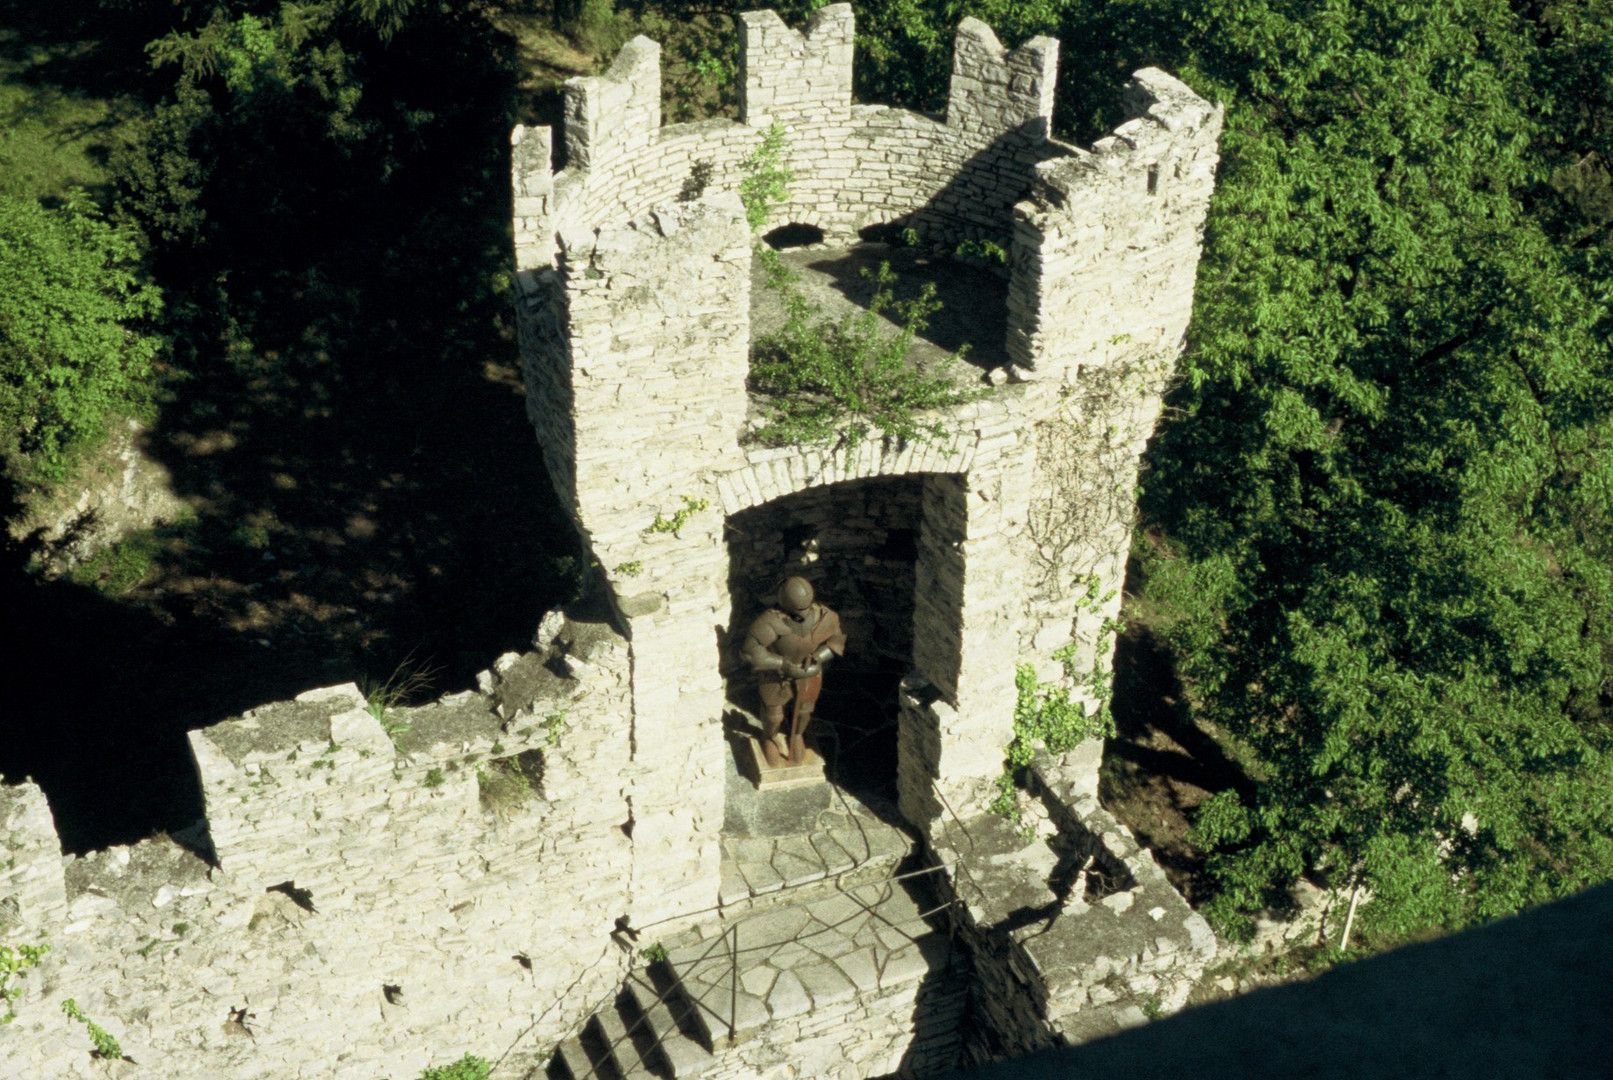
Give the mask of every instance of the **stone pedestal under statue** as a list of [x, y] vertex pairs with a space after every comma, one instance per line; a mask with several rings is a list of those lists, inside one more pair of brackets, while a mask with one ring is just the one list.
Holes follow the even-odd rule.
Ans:
[[834, 805], [834, 793], [824, 774], [824, 762], [815, 749], [809, 747], [802, 765], [768, 767], [754, 736], [736, 733], [731, 739], [730, 771], [725, 790], [724, 833], [729, 835], [786, 836], [810, 832], [815, 828], [820, 814]]

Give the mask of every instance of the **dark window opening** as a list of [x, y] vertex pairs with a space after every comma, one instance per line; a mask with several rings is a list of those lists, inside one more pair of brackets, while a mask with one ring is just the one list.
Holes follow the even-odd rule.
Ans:
[[806, 246], [824, 242], [825, 235], [822, 229], [811, 225], [799, 223], [790, 223], [774, 229], [764, 235], [763, 240], [775, 250]]

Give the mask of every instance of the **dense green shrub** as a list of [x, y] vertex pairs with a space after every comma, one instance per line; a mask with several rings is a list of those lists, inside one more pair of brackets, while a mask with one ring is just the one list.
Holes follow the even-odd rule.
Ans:
[[160, 342], [139, 329], [140, 322], [156, 314], [161, 303], [157, 289], [141, 281], [136, 271], [137, 245], [131, 233], [108, 224], [80, 191], [59, 209], [49, 209], [32, 200], [0, 197], [0, 450], [17, 472], [34, 479], [56, 480], [64, 476], [73, 452], [103, 435], [108, 415], [136, 407], [144, 398], [144, 383]]

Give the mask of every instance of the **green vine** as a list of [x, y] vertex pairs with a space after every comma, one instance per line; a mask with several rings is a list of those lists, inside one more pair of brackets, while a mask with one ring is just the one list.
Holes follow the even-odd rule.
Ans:
[[116, 1038], [87, 1017], [81, 1010], [74, 999], [69, 998], [62, 1002], [62, 1011], [66, 1016], [85, 1025], [87, 1032], [92, 1043], [94, 1056], [108, 1060], [124, 1060], [124, 1054]]
[[[1076, 671], [1075, 659], [1080, 647], [1074, 640], [1052, 654], [1063, 668], [1064, 682], [1039, 682], [1034, 664], [1018, 664], [1015, 669], [1016, 702], [1013, 719], [1014, 738], [1005, 749], [1004, 771], [996, 778], [997, 793], [988, 809], [1017, 823], [1016, 790], [1019, 776], [1041, 748], [1054, 755], [1066, 752], [1091, 737], [1111, 737], [1116, 733], [1108, 699], [1112, 697], [1111, 674], [1103, 660], [1122, 623], [1105, 617], [1097, 631], [1092, 667], [1084, 673]], [[1102, 593], [1100, 579], [1095, 574], [1088, 577], [1086, 592], [1077, 607], [1078, 614], [1095, 614], [1115, 596], [1114, 592]], [[1071, 700], [1072, 686], [1085, 700]], [[1096, 708], [1089, 711], [1087, 700], [1096, 702]]]
[[39, 966], [42, 958], [51, 949], [47, 944], [34, 945], [22, 945], [14, 948], [0, 944], [0, 1007], [5, 1008], [5, 1014], [0, 1017], [0, 1025], [10, 1024], [17, 1015], [14, 1004], [22, 991], [11, 984], [13, 977], [21, 977], [27, 970]]
[[659, 534], [669, 534], [680, 536], [680, 531], [696, 513], [706, 510], [709, 506], [708, 500], [687, 495], [681, 495], [683, 507], [667, 517], [658, 512], [651, 524], [641, 531], [644, 535]]
[[742, 177], [739, 184], [739, 194], [745, 210], [747, 222], [753, 233], [763, 226], [774, 208], [787, 200], [787, 186], [793, 179], [793, 173], [784, 162], [785, 139], [782, 125], [775, 123], [764, 131], [761, 143], [739, 166]]

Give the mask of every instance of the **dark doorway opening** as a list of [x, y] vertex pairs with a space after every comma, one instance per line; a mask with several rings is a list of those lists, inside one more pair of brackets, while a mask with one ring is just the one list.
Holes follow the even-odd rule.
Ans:
[[812, 583], [818, 600], [837, 611], [848, 639], [846, 655], [830, 663], [807, 740], [823, 757], [829, 780], [866, 803], [894, 805], [899, 682], [913, 666], [913, 612], [918, 529], [922, 515], [923, 476], [848, 480], [794, 494], [732, 515], [725, 529], [730, 558], [731, 633], [724, 665], [732, 726], [748, 724], [759, 730], [760, 710], [755, 678], [738, 654], [751, 621], [774, 602], [777, 586], [787, 576], [800, 575]]
[[821, 228], [803, 223], [790, 223], [774, 229], [763, 235], [763, 239], [769, 246], [776, 250], [820, 244], [824, 242], [825, 234]]

